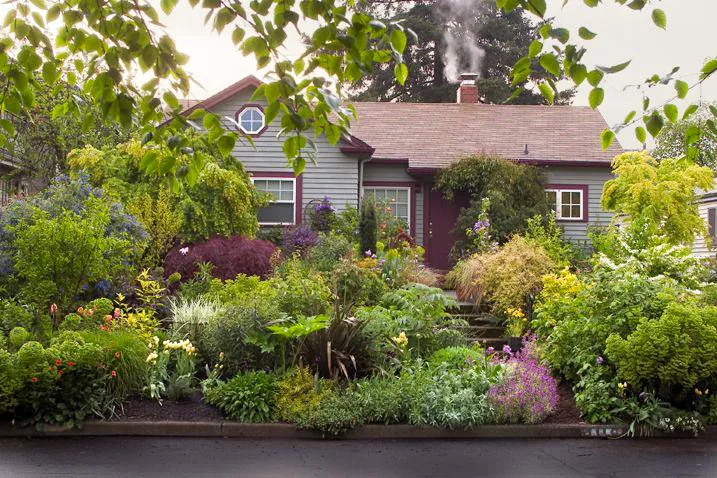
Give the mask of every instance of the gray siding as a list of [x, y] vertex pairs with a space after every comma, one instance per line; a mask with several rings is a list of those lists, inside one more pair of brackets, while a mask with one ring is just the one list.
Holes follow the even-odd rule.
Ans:
[[416, 183], [415, 194], [411, 201], [415, 201], [415, 223], [412, 228], [417, 243], [423, 245], [423, 210], [424, 206], [422, 182], [417, 181], [415, 177], [409, 175], [406, 170], [407, 164], [373, 164], [369, 161], [364, 164], [363, 181], [379, 181], [402, 182], [411, 182]]
[[[314, 139], [317, 145], [318, 151], [316, 164], [307, 164], [302, 181], [302, 210], [311, 200], [320, 200], [327, 195], [331, 196], [333, 204], [339, 212], [349, 206], [356, 207], [358, 202], [358, 160], [341, 152], [339, 146], [330, 145], [324, 136]], [[246, 170], [253, 173], [268, 172], [291, 172], [282, 149], [283, 140], [277, 137], [280, 128], [280, 118], [276, 118], [261, 135], [254, 138], [255, 148], [240, 139], [234, 149], [234, 154], [244, 165]], [[211, 109], [211, 112], [223, 117], [235, 118], [236, 112], [246, 103], [266, 105], [264, 101], [257, 101], [250, 99], [254, 88], [247, 88]], [[235, 126], [225, 121], [229, 128], [235, 130]]]
[[564, 221], [559, 221], [560, 226], [564, 228], [566, 238], [573, 241], [583, 241], [588, 240], [587, 232], [589, 226], [605, 226], [611, 223], [613, 214], [601, 209], [601, 198], [604, 183], [613, 177], [609, 168], [555, 167], [549, 167], [544, 170], [547, 183], [552, 184], [579, 185], [587, 186], [588, 190], [587, 198], [588, 204], [588, 222]]
[[[693, 254], [697, 257], [707, 257], [715, 255], [714, 244], [710, 248], [710, 246], [702, 235], [698, 235], [693, 246]], [[717, 208], [717, 197], [712, 197], [707, 199], [701, 200], [698, 207], [700, 215], [705, 222], [705, 227], [709, 228], [708, 211], [711, 208]]]

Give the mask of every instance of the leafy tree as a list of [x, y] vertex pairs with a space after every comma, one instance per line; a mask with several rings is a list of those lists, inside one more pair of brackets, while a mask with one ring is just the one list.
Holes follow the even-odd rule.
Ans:
[[[655, 139], [655, 148], [652, 155], [658, 159], [682, 157], [691, 154], [697, 154], [693, 159], [699, 164], [717, 170], [717, 132], [712, 131], [709, 125], [710, 121], [714, 122], [713, 116], [717, 119], [717, 105], [704, 105], [693, 115], [687, 119], [672, 123], [667, 123], [660, 132]], [[689, 149], [687, 140], [697, 135], [700, 139], [695, 143], [696, 149]]]
[[[469, 207], [462, 208], [456, 223], [456, 233], [462, 234], [471, 229], [480, 216], [485, 199], [489, 200], [488, 215], [490, 222], [491, 236], [502, 244], [515, 233], [526, 229], [528, 219], [536, 215], [547, 216], [549, 210], [544, 189], [544, 179], [540, 170], [532, 166], [523, 165], [494, 156], [469, 156], [443, 170], [439, 173], [435, 187], [441, 191], [448, 200], [459, 194], [466, 195], [470, 201]], [[457, 242], [456, 247], [460, 248], [465, 244], [465, 240]]]
[[[183, 173], [173, 157], [148, 149], [142, 163], [144, 170], [165, 180], [176, 191], [180, 182], [194, 183], [204, 165], [202, 154], [193, 154], [196, 144], [216, 145], [224, 158], [230, 155], [239, 133], [225, 130], [219, 118], [200, 109], [187, 118], [180, 117], [181, 106], [176, 95], [187, 95], [191, 78], [184, 68], [188, 58], [179, 52], [171, 38], [162, 31], [158, 13], [149, 0], [71, 0], [56, 2], [10, 0], [12, 7], [3, 22], [3, 36], [0, 40], [0, 74], [9, 79], [0, 98], [0, 111], [16, 115], [37, 105], [37, 88], [41, 80], [50, 85], [62, 80], [72, 87], [79, 85], [98, 107], [104, 121], [117, 122], [124, 127], [139, 124], [146, 142], [161, 145], [166, 151], [194, 156]], [[230, 28], [232, 41], [244, 55], [253, 55], [259, 68], [272, 64], [271, 79], [254, 94], [267, 101], [266, 116], [269, 122], [281, 114], [285, 154], [297, 173], [303, 170], [307, 161], [316, 159], [312, 135], [325, 135], [332, 144], [338, 142], [354, 112], [342, 104], [341, 84], [358, 82], [377, 63], [384, 64], [394, 60], [394, 76], [401, 85], [407, 80], [408, 68], [403, 61], [409, 30], [399, 23], [378, 21], [355, 9], [355, 1], [325, 0], [258, 0], [246, 3], [238, 0], [188, 0], [189, 5], [203, 9], [205, 23], [218, 33]], [[532, 41], [527, 53], [513, 67], [512, 86], [522, 85], [539, 65], [551, 75], [537, 87], [549, 103], [556, 98], [556, 80], [567, 75], [577, 86], [587, 80], [593, 87], [589, 101], [594, 109], [602, 103], [606, 92], [601, 88], [604, 75], [624, 70], [629, 61], [607, 67], [587, 65], [583, 60], [588, 48], [570, 41], [571, 32], [548, 19], [540, 29], [541, 40]], [[678, 109], [671, 103], [651, 108], [648, 100], [644, 102], [642, 115], [630, 112], [620, 128], [642, 120], [645, 126], [636, 128], [638, 138], [659, 133], [665, 118], [676, 121]], [[299, 27], [302, 18], [316, 25], [305, 53], [293, 61], [285, 60], [282, 52], [290, 26]], [[547, 0], [496, 0], [496, 5], [506, 13], [520, 8], [544, 20]], [[643, 86], [671, 85], [680, 99], [694, 86], [673, 78], [676, 69], [666, 75], [652, 75]], [[717, 72], [717, 57], [704, 62], [697, 84]], [[655, 0], [613, 0], [633, 10], [646, 10]], [[8, 119], [0, 119], [0, 147], [15, 130]], [[55, 115], [78, 114], [67, 100], [53, 108]], [[654, 7], [651, 14], [657, 27], [667, 28], [665, 12]], [[132, 71], [151, 72], [149, 81], [140, 86], [134, 85]], [[160, 8], [169, 16], [180, 0], [160, 0]], [[186, 135], [189, 128], [201, 128], [204, 134], [194, 141]], [[584, 26], [577, 32], [586, 42], [596, 35]], [[607, 129], [602, 134], [605, 147], [614, 140], [614, 131]], [[582, 0], [591, 7], [599, 8], [600, 0]], [[689, 106], [682, 115], [687, 118], [695, 105]], [[700, 138], [689, 138], [689, 149]], [[169, 109], [172, 120], [164, 121]], [[511, 96], [521, 94], [518, 87]]]
[[[47, 183], [56, 175], [67, 171], [67, 155], [71, 150], [89, 145], [99, 148], [125, 141], [130, 137], [130, 129], [124, 128], [117, 124], [104, 123], [99, 109], [81, 89], [59, 81], [53, 85], [49, 85], [43, 81], [39, 81], [35, 90], [37, 97], [33, 107], [19, 111], [11, 120], [16, 131], [9, 145], [21, 165], [26, 167], [35, 178]], [[56, 114], [55, 108], [66, 103], [73, 114]], [[0, 76], [0, 85], [5, 84], [9, 79]]]
[[[403, 85], [397, 84], [392, 71], [394, 62], [374, 65], [373, 71], [352, 86], [353, 98], [358, 100], [424, 102], [456, 102], [456, 76], [466, 70], [480, 75], [477, 85], [482, 98], [489, 103], [502, 103], [511, 96], [511, 67], [528, 49], [538, 34], [536, 27], [520, 9], [505, 13], [498, 9], [494, 0], [456, 1], [437, 2], [425, 0], [414, 2], [389, 2], [374, 0], [366, 2], [365, 11], [372, 16], [402, 23], [416, 33], [416, 37], [410, 36], [403, 58], [408, 70], [408, 78]], [[547, 100], [538, 92], [525, 88], [512, 102], [523, 104], [544, 104]], [[530, 80], [539, 81], [545, 78], [546, 72], [537, 62]], [[574, 89], [559, 93], [559, 103], [567, 103], [573, 97]]]
[[687, 158], [670, 158], [659, 161], [644, 152], [631, 152], [619, 155], [613, 161], [613, 170], [616, 177], [606, 182], [603, 189], [602, 204], [603, 209], [616, 212], [620, 216], [625, 216], [630, 223], [630, 229], [633, 235], [644, 237], [661, 237], [670, 244], [693, 243], [696, 235], [705, 233], [704, 220], [700, 217], [696, 201], [696, 189], [710, 189], [713, 185], [713, 173], [710, 168], [696, 165]]

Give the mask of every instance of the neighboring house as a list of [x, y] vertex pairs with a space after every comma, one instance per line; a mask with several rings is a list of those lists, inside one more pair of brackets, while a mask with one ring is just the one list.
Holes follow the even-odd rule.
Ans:
[[708, 237], [706, 238], [700, 235], [697, 237], [693, 246], [693, 253], [696, 257], [703, 258], [715, 255], [714, 245], [717, 245], [717, 188], [716, 188], [701, 194], [698, 205], [700, 215], [704, 220], [707, 226], [708, 232]]
[[[464, 75], [457, 93], [457, 103], [424, 104], [416, 103], [353, 103], [359, 116], [351, 126], [351, 136], [331, 146], [325, 138], [317, 138], [318, 154], [317, 164], [309, 164], [302, 175], [295, 178], [282, 151], [282, 139], [277, 137], [280, 119], [266, 125], [263, 116], [264, 103], [251, 100], [252, 92], [262, 83], [253, 76], [247, 77], [213, 96], [186, 109], [185, 115], [198, 107], [235, 120], [243, 132], [253, 137], [255, 148], [239, 141], [233, 153], [245, 166], [257, 188], [274, 194], [276, 201], [258, 213], [261, 225], [292, 225], [300, 223], [306, 206], [329, 195], [338, 210], [358, 204], [363, 194], [395, 200], [394, 214], [404, 220], [418, 243], [426, 247], [426, 263], [437, 268], [449, 268], [448, 256], [455, 239], [451, 233], [461, 206], [468, 202], [462, 198], [448, 202], [433, 188], [436, 172], [465, 156], [484, 152], [543, 168], [547, 179], [547, 193], [568, 239], [586, 241], [588, 225], [609, 223], [611, 215], [599, 208], [603, 183], [611, 177], [610, 160], [623, 150], [617, 143], [605, 151], [601, 149], [600, 134], [607, 125], [600, 113], [586, 107], [489, 105], [480, 103], [474, 75]], [[226, 126], [237, 128], [232, 122], [226, 121]]]
[[18, 165], [14, 157], [5, 148], [0, 148], [0, 207], [8, 204], [10, 200], [20, 194], [26, 193], [27, 189], [27, 185], [21, 173], [21, 169]]

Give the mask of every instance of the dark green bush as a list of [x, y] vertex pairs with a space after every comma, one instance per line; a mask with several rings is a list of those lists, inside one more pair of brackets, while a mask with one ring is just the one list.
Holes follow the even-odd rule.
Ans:
[[676, 402], [681, 402], [696, 389], [713, 388], [717, 383], [717, 307], [700, 306], [672, 303], [665, 310], [662, 316], [656, 320], [643, 319], [634, 331], [625, 339], [614, 333], [607, 338], [606, 355], [617, 366], [618, 376], [629, 383], [632, 387], [657, 391], [659, 397]]
[[369, 199], [364, 199], [361, 204], [361, 211], [359, 225], [359, 229], [360, 251], [362, 255], [368, 253], [368, 250], [375, 254], [377, 251], [377, 230], [376, 207], [375, 203]]
[[10, 332], [8, 336], [8, 341], [14, 350], [18, 350], [23, 344], [29, 341], [30, 337], [30, 333], [23, 327], [14, 327]]
[[320, 235], [318, 243], [308, 251], [305, 260], [312, 268], [320, 272], [329, 273], [334, 269], [341, 259], [354, 253], [353, 244], [349, 239], [341, 235], [332, 232]]
[[17, 403], [17, 398], [16, 394], [21, 386], [19, 377], [16, 371], [15, 357], [0, 347], [0, 417], [9, 412], [13, 411]]
[[416, 386], [410, 377], [401, 377], [389, 376], [387, 377], [373, 377], [356, 381], [353, 385], [353, 390], [364, 421], [366, 423], [391, 424], [407, 422], [411, 404], [411, 394], [408, 392]]
[[257, 423], [270, 421], [272, 417], [278, 390], [276, 377], [263, 371], [253, 371], [239, 374], [227, 382], [209, 389], [205, 395], [205, 400], [209, 403], [218, 407], [223, 412], [225, 416], [232, 420], [249, 423]]
[[0, 335], [7, 335], [14, 327], [23, 327], [28, 330], [32, 330], [35, 321], [34, 319], [34, 315], [28, 307], [21, 305], [11, 300], [6, 299], [4, 300], [0, 300]]

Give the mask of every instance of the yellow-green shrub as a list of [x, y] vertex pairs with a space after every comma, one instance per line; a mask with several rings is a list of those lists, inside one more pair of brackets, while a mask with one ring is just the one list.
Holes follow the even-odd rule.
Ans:
[[322, 402], [335, 392], [332, 381], [321, 379], [315, 379], [309, 368], [298, 368], [292, 373], [285, 376], [278, 384], [278, 397], [275, 407], [275, 418], [280, 421], [295, 422], [301, 418], [313, 413], [317, 410]]

